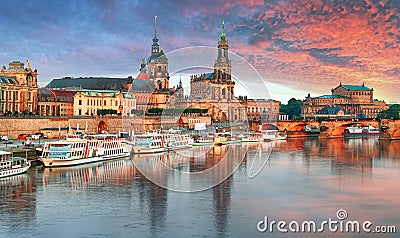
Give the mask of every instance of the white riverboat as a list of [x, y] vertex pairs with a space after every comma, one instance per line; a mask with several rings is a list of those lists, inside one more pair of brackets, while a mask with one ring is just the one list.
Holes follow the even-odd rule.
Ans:
[[194, 146], [209, 146], [214, 145], [215, 141], [214, 143], [214, 138], [213, 136], [209, 136], [203, 135], [204, 136], [200, 136], [194, 140], [193, 145]]
[[369, 126], [363, 125], [354, 125], [347, 127], [344, 131], [344, 136], [347, 137], [361, 137], [374, 136], [378, 136], [380, 135], [380, 131], [370, 125]]
[[132, 141], [127, 143], [132, 144], [132, 152], [135, 154], [148, 154], [165, 152], [166, 151], [165, 140], [163, 135], [158, 133], [147, 133], [149, 134], [133, 135], [132, 137]]
[[43, 148], [42, 156], [39, 158], [45, 167], [54, 167], [71, 166], [102, 161], [126, 157], [130, 156], [131, 147], [126, 143], [124, 139], [112, 134], [103, 134], [99, 135], [90, 135], [82, 139], [76, 138], [69, 138], [53, 142], [46, 142]]
[[29, 169], [30, 165], [26, 158], [14, 157], [13, 157], [11, 152], [1, 151], [0, 152], [0, 178], [11, 176], [23, 173], [27, 171]]
[[242, 142], [259, 142], [263, 141], [263, 138], [262, 133], [257, 133], [257, 132], [255, 133], [249, 133], [240, 135], [239, 138], [240, 138]]
[[264, 141], [270, 141], [281, 140], [285, 140], [287, 138], [287, 134], [285, 132], [276, 130], [266, 130], [261, 132], [262, 133], [262, 137]]
[[165, 143], [167, 150], [176, 150], [181, 149], [190, 148], [193, 146], [194, 140], [190, 136], [185, 134], [171, 133], [166, 133], [168, 134], [164, 134], [164, 137], [166, 144]]

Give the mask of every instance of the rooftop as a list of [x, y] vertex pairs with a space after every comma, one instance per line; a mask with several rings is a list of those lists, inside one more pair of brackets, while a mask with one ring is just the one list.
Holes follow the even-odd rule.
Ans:
[[356, 90], [369, 91], [373, 90], [371, 88], [364, 86], [364, 84], [362, 85], [340, 85], [344, 88], [350, 90]]

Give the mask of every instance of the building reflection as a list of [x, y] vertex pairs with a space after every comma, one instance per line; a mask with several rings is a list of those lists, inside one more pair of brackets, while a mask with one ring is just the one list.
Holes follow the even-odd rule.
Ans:
[[400, 144], [396, 141], [380, 141], [376, 138], [361, 138], [351, 139], [345, 138], [337, 139], [321, 140], [310, 138], [300, 138], [289, 140], [288, 143], [279, 148], [284, 152], [289, 152], [289, 157], [302, 156], [306, 167], [310, 168], [311, 163], [317, 162], [322, 163], [330, 162], [331, 168], [333, 174], [352, 173], [356, 170], [365, 173], [372, 174], [373, 162], [374, 159], [387, 158], [399, 158], [400, 156], [396, 153], [400, 148]]
[[6, 223], [11, 231], [15, 229], [20, 229], [21, 225], [30, 223], [36, 219], [36, 181], [27, 174], [22, 174], [13, 176], [0, 179], [0, 213], [1, 215], [0, 220]]
[[136, 171], [131, 160], [127, 159], [122, 159], [120, 160], [109, 161], [98, 163], [83, 165], [73, 167], [47, 168], [43, 169], [42, 181], [44, 186], [53, 183], [59, 183], [65, 186], [70, 186], [74, 190], [82, 190], [87, 189], [88, 186], [93, 184], [106, 183], [112, 185], [130, 185], [134, 179]]
[[400, 140], [380, 140], [379, 143], [379, 158], [385, 158], [396, 159], [400, 159]]
[[[148, 180], [137, 180], [141, 193], [145, 200], [149, 201], [148, 207], [152, 230], [154, 234], [162, 228], [166, 219], [167, 209], [167, 188], [169, 185], [168, 180], [179, 183], [183, 179], [188, 179], [188, 183], [192, 185], [201, 183], [205, 180], [215, 182], [216, 186], [212, 186], [211, 190], [213, 195], [214, 223], [219, 237], [226, 235], [228, 231], [229, 217], [231, 202], [231, 189], [233, 181], [233, 176], [231, 172], [240, 165], [245, 158], [247, 150], [247, 145], [231, 145], [227, 146], [203, 147], [197, 147], [190, 150], [180, 151], [155, 155], [135, 156], [134, 162], [138, 169], [139, 173], [144, 174], [146, 178], [156, 183], [150, 186]], [[174, 171], [197, 173], [198, 172], [209, 170], [208, 178], [200, 177], [186, 177], [187, 173], [174, 173]]]

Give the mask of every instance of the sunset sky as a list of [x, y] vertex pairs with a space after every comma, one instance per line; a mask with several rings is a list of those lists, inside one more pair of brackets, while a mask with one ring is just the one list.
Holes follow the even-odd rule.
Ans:
[[400, 0], [325, 0], [305, 1], [301, 0], [249, 1], [166, 1], [159, 0], [147, 1], [18, 1], [1, 1], [0, 28], [1, 33], [0, 56], [0, 66], [15, 60], [25, 61], [29, 59], [33, 68], [38, 68], [40, 86], [45, 86], [51, 79], [67, 76], [137, 76], [142, 57], [149, 57], [153, 34], [153, 16], [157, 15], [157, 34], [164, 51], [168, 52], [185, 47], [200, 46], [216, 46], [221, 26], [221, 22], [225, 20], [225, 28], [231, 51], [243, 57], [259, 72], [267, 83], [273, 98], [284, 101], [292, 97], [303, 99], [309, 92], [313, 96], [330, 93], [330, 89], [340, 83], [365, 85], [374, 88], [376, 97], [388, 101], [400, 101], [399, 91], [400, 85]]

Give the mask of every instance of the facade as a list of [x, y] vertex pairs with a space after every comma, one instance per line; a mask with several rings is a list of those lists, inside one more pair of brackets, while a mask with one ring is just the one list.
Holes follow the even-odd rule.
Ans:
[[249, 121], [270, 122], [276, 122], [279, 118], [279, 110], [280, 102], [275, 100], [269, 99], [248, 99], [245, 97], [240, 97], [238, 98], [242, 101], [246, 108], [246, 111], [248, 118]]
[[319, 117], [329, 115], [320, 110], [322, 110], [328, 106], [337, 106], [343, 111], [341, 116], [346, 117], [364, 117], [375, 118], [380, 111], [388, 109], [388, 107], [384, 101], [379, 101], [373, 98], [373, 89], [365, 86], [364, 84], [360, 85], [342, 85], [340, 82], [340, 85], [330, 91], [333, 93], [330, 95], [324, 95], [317, 97], [310, 97], [309, 94], [303, 102], [302, 113], [304, 117]]
[[89, 90], [85, 89], [83, 90], [79, 90], [74, 96], [74, 116], [88, 116], [97, 115], [102, 110], [115, 110], [118, 115], [127, 116], [131, 115], [132, 110], [136, 110], [136, 100], [134, 96], [131, 92], [126, 92], [110, 90]]
[[74, 115], [74, 96], [76, 91], [57, 90], [53, 89], [39, 88], [37, 98], [38, 98], [37, 107], [37, 112], [39, 115], [50, 116], [70, 116]]
[[37, 107], [37, 93], [38, 89], [37, 82], [37, 70], [32, 70], [31, 66], [29, 61], [27, 61], [27, 68], [24, 68], [24, 63], [17, 61], [9, 63], [8, 70], [4, 65], [0, 72], [0, 112], [5, 113], [34, 113]]

